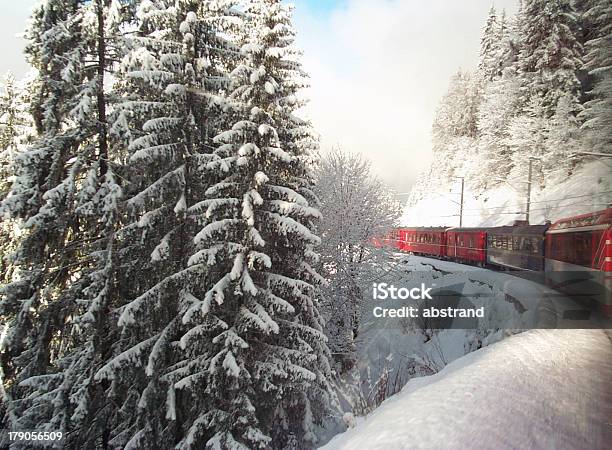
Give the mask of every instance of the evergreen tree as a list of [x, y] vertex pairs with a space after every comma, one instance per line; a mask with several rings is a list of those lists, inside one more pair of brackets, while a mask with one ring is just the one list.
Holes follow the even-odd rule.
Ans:
[[487, 20], [482, 32], [480, 54], [478, 66], [478, 72], [484, 81], [492, 81], [499, 73], [499, 50], [501, 43], [501, 32], [499, 20], [493, 5], [490, 10]]
[[[32, 119], [27, 110], [31, 85], [27, 79], [23, 82], [17, 82], [12, 74], [8, 73], [0, 87], [0, 199], [4, 199], [9, 193], [11, 184], [14, 180], [13, 172], [15, 159], [28, 143], [33, 133]], [[0, 282], [4, 284], [11, 280], [12, 269], [11, 258], [16, 248], [18, 222], [11, 219], [7, 214], [0, 225]]]
[[[112, 381], [114, 401], [121, 405], [121, 418], [111, 433], [112, 445], [128, 448], [171, 448], [183, 437], [193, 421], [194, 410], [189, 409], [189, 389], [174, 386], [195, 363], [178, 346], [183, 331], [182, 316], [197, 297], [204, 293], [208, 276], [204, 264], [188, 259], [194, 252], [194, 237], [202, 221], [204, 193], [210, 182], [205, 169], [211, 158], [212, 140], [224, 124], [227, 103], [223, 94], [227, 84], [226, 70], [233, 65], [235, 50], [227, 35], [233, 34], [238, 14], [231, 1], [167, 0], [141, 3], [136, 12], [135, 32], [129, 42], [131, 49], [122, 62], [118, 75], [117, 90], [123, 98], [117, 105], [111, 132], [124, 140], [127, 149], [126, 176], [130, 181], [125, 190], [126, 209], [120, 233], [121, 298], [130, 300], [118, 309], [122, 337], [115, 342], [112, 356], [96, 375], [96, 379]], [[194, 346], [207, 346], [208, 341], [197, 341]]]
[[522, 16], [520, 12], [515, 16], [507, 17], [506, 13], [504, 10], [499, 18], [499, 41], [497, 57], [498, 71], [497, 76], [502, 77], [507, 68], [513, 67], [516, 73], [516, 65], [521, 48], [520, 42], [519, 31], [520, 30], [518, 17]]
[[[31, 83], [26, 81], [18, 83], [10, 72], [0, 87], [0, 200], [7, 196], [14, 178], [13, 174], [14, 164], [18, 154], [23, 151], [33, 133], [31, 116], [27, 112]], [[20, 222], [6, 214], [0, 221], [0, 321], [3, 327], [13, 318], [14, 312], [4, 301], [5, 286], [14, 279], [15, 271], [13, 260], [20, 238], [19, 228]], [[6, 378], [3, 371], [4, 365], [0, 364], [0, 422], [1, 427], [7, 429], [18, 420], [12, 407], [11, 395], [5, 389], [3, 384]], [[0, 341], [0, 354], [5, 352], [4, 344]]]
[[548, 119], [554, 114], [561, 97], [570, 96], [573, 110], [576, 115], [580, 110], [580, 83], [577, 76], [577, 70], [581, 67], [582, 47], [579, 41], [578, 21], [570, 0], [525, 0], [519, 19], [520, 28], [521, 50], [517, 64], [524, 81], [524, 100], [528, 101], [530, 97], [536, 95], [542, 97], [542, 111]]
[[587, 24], [589, 32], [585, 33], [587, 41], [585, 45], [586, 54], [584, 68], [591, 77], [589, 85], [590, 89], [588, 93], [590, 97], [586, 104], [582, 117], [584, 121], [583, 129], [586, 136], [586, 142], [591, 150], [608, 153], [612, 152], [612, 36], [612, 2], [606, 1], [585, 1], [580, 3], [583, 9], [583, 20]]
[[[529, 158], [532, 157], [540, 158], [544, 156], [548, 147], [547, 142], [550, 130], [550, 121], [544, 118], [545, 114], [544, 110], [543, 101], [540, 97], [534, 95], [524, 109], [522, 113], [512, 118], [508, 126], [508, 139], [504, 142], [511, 150], [512, 170], [509, 178], [516, 181], [516, 185], [520, 186], [527, 181], [528, 174]], [[542, 187], [545, 181], [541, 163], [535, 163], [536, 170], [533, 173], [533, 182], [539, 182]]]
[[502, 77], [487, 84], [484, 89], [482, 102], [479, 107], [478, 114], [478, 137], [477, 141], [479, 162], [470, 164], [470, 169], [466, 174], [472, 186], [476, 188], [476, 192], [480, 192], [498, 184], [500, 179], [505, 179], [513, 168], [512, 149], [508, 144], [509, 134], [509, 125], [518, 113], [519, 107], [520, 82], [513, 68], [509, 67], [505, 69]]
[[28, 82], [18, 82], [11, 73], [7, 73], [3, 81], [0, 85], [0, 198], [5, 198], [10, 190], [10, 184], [13, 180], [12, 178], [13, 162], [19, 152], [28, 142], [33, 132], [32, 127], [32, 120], [27, 110], [27, 106], [30, 86]]
[[250, 33], [241, 50], [243, 61], [232, 73], [230, 98], [235, 101], [233, 124], [214, 139], [218, 146], [208, 167], [219, 181], [207, 190], [205, 225], [194, 239], [198, 250], [191, 259], [192, 265], [205, 264], [212, 281], [208, 290], [189, 309], [182, 320], [191, 327], [181, 340], [186, 349], [194, 337], [207, 344], [194, 353], [193, 372], [175, 386], [189, 386], [198, 402], [193, 409], [201, 412], [182, 443], [182, 448], [293, 448], [297, 445], [312, 446], [316, 441], [314, 425], [322, 420], [330, 401], [328, 351], [315, 299], [315, 286], [322, 280], [314, 269], [318, 256], [312, 249], [320, 240], [314, 233], [314, 222], [319, 216], [311, 186], [308, 149], [312, 146], [308, 124], [292, 114], [300, 105], [296, 97], [303, 75], [292, 45], [294, 35], [289, 8], [277, 0], [261, 0], [250, 3], [245, 12]]
[[37, 136], [30, 147], [18, 155], [15, 164], [16, 179], [2, 207], [5, 212], [24, 221], [24, 236], [16, 253], [15, 263], [19, 271], [15, 281], [6, 286], [2, 306], [9, 319], [7, 337], [2, 355], [3, 370], [11, 390], [12, 404], [8, 406], [18, 419], [9, 426], [14, 429], [61, 430], [71, 432], [67, 446], [104, 442], [104, 394], [91, 382], [104, 348], [103, 337], [108, 333], [107, 306], [112, 296], [113, 274], [113, 228], [121, 192], [112, 158], [106, 123], [107, 94], [105, 90], [105, 74], [115, 53], [107, 33], [117, 32], [118, 3], [99, 0], [92, 2], [50, 0], [37, 6], [33, 13], [31, 25], [26, 34], [28, 42], [26, 53], [30, 62], [38, 71], [31, 105]]

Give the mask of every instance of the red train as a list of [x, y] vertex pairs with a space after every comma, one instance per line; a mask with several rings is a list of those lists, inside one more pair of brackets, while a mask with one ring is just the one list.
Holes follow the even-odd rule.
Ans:
[[519, 221], [512, 226], [480, 228], [398, 228], [374, 244], [391, 246], [403, 252], [507, 270], [512, 269], [539, 271], [545, 272], [547, 282], [557, 289], [596, 302], [606, 315], [612, 316], [612, 207], [604, 210], [560, 220], [551, 225], [530, 225]]

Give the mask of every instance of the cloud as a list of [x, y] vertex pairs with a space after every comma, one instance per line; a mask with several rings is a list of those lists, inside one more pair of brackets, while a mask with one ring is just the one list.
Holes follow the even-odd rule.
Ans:
[[2, 57], [0, 60], [0, 78], [10, 70], [18, 79], [24, 76], [29, 67], [25, 60], [23, 53], [25, 42], [21, 36], [26, 26], [26, 20], [30, 14], [34, 4], [34, 0], [0, 0], [0, 36], [2, 44]]
[[[390, 185], [402, 192], [409, 190], [419, 173], [426, 169], [431, 161], [430, 128], [437, 103], [446, 90], [450, 76], [460, 68], [471, 68], [476, 64], [481, 30], [491, 5], [490, 0], [443, 1], [435, 0], [420, 2], [409, 0], [350, 0], [324, 17], [316, 16], [297, 2], [296, 21], [298, 44], [305, 52], [304, 65], [311, 76], [310, 103], [304, 111], [321, 134], [323, 151], [337, 144], [348, 150], [360, 152], [372, 160], [375, 171]], [[498, 10], [504, 7], [510, 12], [516, 11], [516, 0], [497, 1]]]

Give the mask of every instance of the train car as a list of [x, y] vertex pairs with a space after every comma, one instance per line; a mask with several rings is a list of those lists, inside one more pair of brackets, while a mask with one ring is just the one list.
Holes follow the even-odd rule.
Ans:
[[377, 248], [391, 248], [398, 249], [399, 233], [399, 229], [393, 228], [383, 235], [379, 235], [372, 237], [370, 241], [373, 246]]
[[529, 225], [524, 222], [518, 222], [511, 226], [493, 227], [487, 229], [487, 254], [486, 258], [489, 265], [497, 266], [506, 269], [518, 269], [536, 271], [544, 271], [545, 262], [544, 258], [545, 244], [545, 234], [550, 225]]
[[403, 228], [399, 229], [399, 250], [405, 252], [409, 252], [420, 255], [427, 255], [441, 257], [445, 256], [446, 237], [445, 232], [445, 228], [437, 227], [435, 228]]
[[394, 228], [388, 232], [384, 239], [384, 245], [389, 248], [394, 248], [399, 250], [399, 245], [400, 239], [399, 234], [399, 230], [400, 229]]
[[486, 252], [487, 234], [486, 229], [480, 228], [451, 228], [446, 231], [446, 257], [459, 262], [464, 262], [481, 265], [486, 264]]
[[608, 209], [561, 220], [553, 224], [546, 233], [546, 261], [545, 266], [547, 282], [555, 289], [565, 292], [575, 297], [581, 298], [590, 303], [595, 302], [608, 315], [612, 317], [612, 207]]

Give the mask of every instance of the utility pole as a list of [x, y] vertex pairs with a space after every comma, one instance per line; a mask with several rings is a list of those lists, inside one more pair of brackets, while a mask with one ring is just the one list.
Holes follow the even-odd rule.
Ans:
[[463, 210], [464, 198], [464, 187], [465, 181], [464, 177], [460, 177], [461, 179], [461, 189], [460, 208], [460, 222], [459, 227], [462, 227]]
[[529, 168], [528, 175], [527, 190], [526, 209], [525, 218], [528, 226], [529, 225], [530, 215], [531, 192], [532, 180], [532, 174], [533, 158], [529, 158]]

